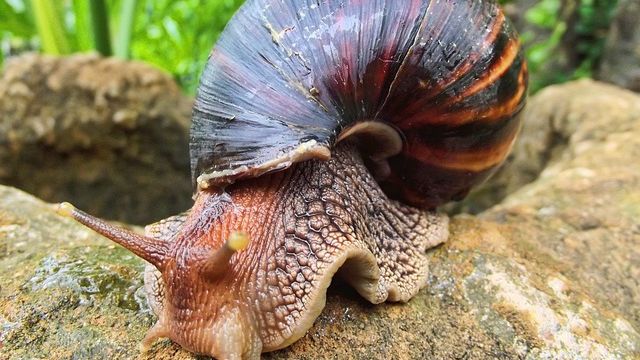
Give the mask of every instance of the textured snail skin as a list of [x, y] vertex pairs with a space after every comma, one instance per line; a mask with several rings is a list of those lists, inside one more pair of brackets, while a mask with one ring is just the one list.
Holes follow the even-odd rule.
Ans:
[[[220, 358], [257, 357], [261, 351], [270, 351], [287, 346], [305, 334], [324, 306], [326, 290], [337, 270], [371, 303], [410, 300], [426, 282], [427, 270], [426, 249], [444, 241], [447, 237], [448, 219], [444, 216], [422, 211], [387, 199], [354, 151], [346, 144], [336, 150], [333, 159], [322, 163], [305, 162], [288, 171], [265, 176], [229, 187], [225, 194], [201, 191], [189, 215], [178, 216], [147, 227], [147, 236], [166, 240], [169, 247], [168, 262], [160, 266], [162, 273], [152, 266], [147, 267], [145, 281], [153, 309], [159, 316], [158, 324], [148, 333], [147, 344], [157, 337], [169, 337], [191, 351]], [[217, 264], [225, 269], [225, 273], [214, 278], [202, 277], [201, 270], [211, 252], [222, 247], [232, 230], [243, 230], [251, 239], [248, 248], [233, 255], [228, 264]]]
[[[190, 351], [222, 359], [239, 358], [259, 358], [259, 353], [285, 347], [305, 334], [324, 307], [326, 290], [337, 271], [365, 298], [374, 304], [388, 301], [409, 301], [426, 283], [428, 265], [424, 250], [444, 242], [448, 235], [448, 217], [408, 206], [387, 198], [366, 168], [353, 144], [342, 144], [334, 150], [334, 156], [326, 162], [314, 161], [299, 163], [288, 170], [237, 183], [229, 187], [226, 192], [200, 191], [190, 212], [145, 227], [146, 237], [112, 226], [66, 204], [60, 207], [60, 211], [124, 246], [150, 263], [145, 272], [145, 285], [151, 306], [159, 320], [148, 332], [143, 344], [149, 347], [158, 337], [168, 337]], [[245, 232], [250, 240], [247, 249], [233, 253], [224, 261], [220, 261], [230, 238], [237, 231]]]
[[285, 347], [305, 334], [324, 306], [326, 290], [337, 271], [369, 302], [408, 301], [426, 282], [428, 266], [424, 251], [447, 240], [448, 219], [430, 210], [447, 201], [463, 197], [471, 187], [486, 178], [506, 158], [520, 126], [518, 116], [526, 97], [527, 72], [517, 37], [494, 2], [483, 0], [309, 0], [305, 1], [249, 0], [232, 19], [211, 55], [201, 81], [194, 109], [191, 137], [192, 172], [196, 190], [194, 207], [187, 213], [147, 226], [146, 237], [119, 229], [64, 204], [61, 211], [124, 246], [150, 263], [145, 272], [145, 286], [158, 321], [143, 341], [148, 347], [157, 337], [168, 337], [190, 351], [220, 358], [258, 358], [261, 352]]
[[496, 3], [492, 1], [379, 0], [301, 1], [252, 0], [246, 3], [225, 29], [211, 55], [202, 77], [195, 104], [191, 133], [191, 157], [194, 182], [214, 186], [284, 168], [297, 161], [315, 157], [325, 159], [342, 132], [362, 121], [384, 122], [398, 131], [405, 143], [400, 153], [388, 159], [390, 174], [380, 182], [390, 196], [416, 206], [432, 208], [450, 200], [463, 198], [472, 186], [484, 180], [505, 159], [520, 127], [518, 114], [524, 105], [526, 96], [527, 72], [518, 38]]

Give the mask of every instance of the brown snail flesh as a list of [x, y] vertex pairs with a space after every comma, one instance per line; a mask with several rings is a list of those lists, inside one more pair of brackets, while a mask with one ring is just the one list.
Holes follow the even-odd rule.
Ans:
[[159, 320], [145, 338], [146, 345], [159, 337], [169, 337], [190, 351], [222, 358], [258, 357], [261, 352], [284, 348], [305, 334], [324, 306], [326, 289], [337, 271], [370, 302], [407, 301], [425, 284], [427, 269], [425, 250], [446, 240], [448, 219], [432, 210], [442, 203], [463, 198], [472, 187], [487, 178], [505, 159], [521, 126], [518, 117], [526, 98], [527, 72], [518, 38], [496, 3], [491, 1], [383, 0], [320, 0], [298, 1], [248, 0], [231, 20], [215, 47], [204, 70], [194, 108], [191, 135], [192, 174], [196, 193], [192, 210], [147, 227], [145, 237], [113, 227], [65, 204], [62, 211], [120, 244], [151, 263], [144, 276], [150, 303]]

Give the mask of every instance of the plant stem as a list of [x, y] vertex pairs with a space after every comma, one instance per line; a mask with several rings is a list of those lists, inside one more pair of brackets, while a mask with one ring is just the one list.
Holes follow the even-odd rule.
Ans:
[[135, 0], [122, 0], [119, 27], [115, 44], [115, 56], [125, 59], [129, 58], [130, 54], [130, 43], [133, 30], [135, 13], [137, 1]]
[[96, 50], [104, 56], [112, 56], [110, 37], [108, 18], [107, 9], [104, 0], [90, 0], [90, 10], [92, 22], [93, 33], [94, 42]]
[[70, 53], [71, 49], [70, 45], [66, 36], [62, 22], [61, 15], [56, 6], [55, 2], [51, 0], [31, 0], [32, 6], [34, 14], [36, 25], [42, 46], [43, 52], [57, 55]]
[[92, 24], [90, 16], [89, 3], [87, 0], [73, 0], [73, 10], [75, 14], [75, 29], [77, 48], [80, 51], [86, 51], [94, 49], [94, 43], [92, 37]]

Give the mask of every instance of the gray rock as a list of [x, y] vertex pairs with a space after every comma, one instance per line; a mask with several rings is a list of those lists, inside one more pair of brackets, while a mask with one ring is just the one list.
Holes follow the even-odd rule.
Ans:
[[181, 94], [179, 88], [169, 76], [145, 64], [101, 57], [90, 54], [59, 58], [30, 54], [7, 60], [0, 82], [0, 183], [20, 188], [48, 201], [70, 201], [100, 216], [141, 224], [151, 222], [181, 211], [190, 206], [191, 185], [189, 177], [188, 130], [191, 107], [191, 100]]
[[[531, 138], [516, 148], [515, 159], [530, 157], [530, 163], [515, 161], [511, 171], [524, 166], [536, 174], [533, 181], [523, 186], [519, 180], [513, 183], [514, 191], [500, 203], [477, 216], [459, 215], [452, 220], [450, 241], [430, 252], [431, 272], [426, 288], [407, 304], [369, 305], [338, 279], [330, 288], [326, 307], [307, 335], [287, 349], [265, 355], [272, 359], [360, 358], [365, 359], [628, 359], [640, 357], [640, 223], [640, 165], [640, 95], [585, 80], [544, 90], [530, 102], [526, 115]], [[140, 355], [137, 345], [153, 321], [141, 289], [141, 261], [106, 240], [55, 214], [50, 206], [18, 190], [0, 186], [0, 358], [115, 358], [188, 359], [196, 358], [169, 341], [157, 342], [149, 352]], [[563, 141], [550, 141], [549, 134], [558, 134]]]
[[598, 76], [600, 80], [609, 82], [640, 93], [640, 2], [636, 0], [620, 0], [615, 17], [608, 35]]

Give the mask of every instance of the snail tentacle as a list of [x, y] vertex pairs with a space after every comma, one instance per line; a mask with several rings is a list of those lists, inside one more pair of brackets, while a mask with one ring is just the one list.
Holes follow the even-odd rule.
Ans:
[[169, 248], [165, 242], [144, 236], [136, 233], [110, 224], [105, 221], [88, 214], [68, 203], [62, 203], [58, 205], [57, 210], [59, 214], [72, 218], [82, 224], [121, 245], [136, 255], [154, 265], [159, 269], [163, 268], [164, 261], [169, 257]]
[[206, 261], [202, 269], [202, 275], [209, 279], [214, 279], [223, 273], [227, 269], [231, 258], [237, 251], [243, 250], [249, 245], [249, 236], [245, 233], [238, 231], [234, 231], [229, 237], [222, 247], [213, 251]]

